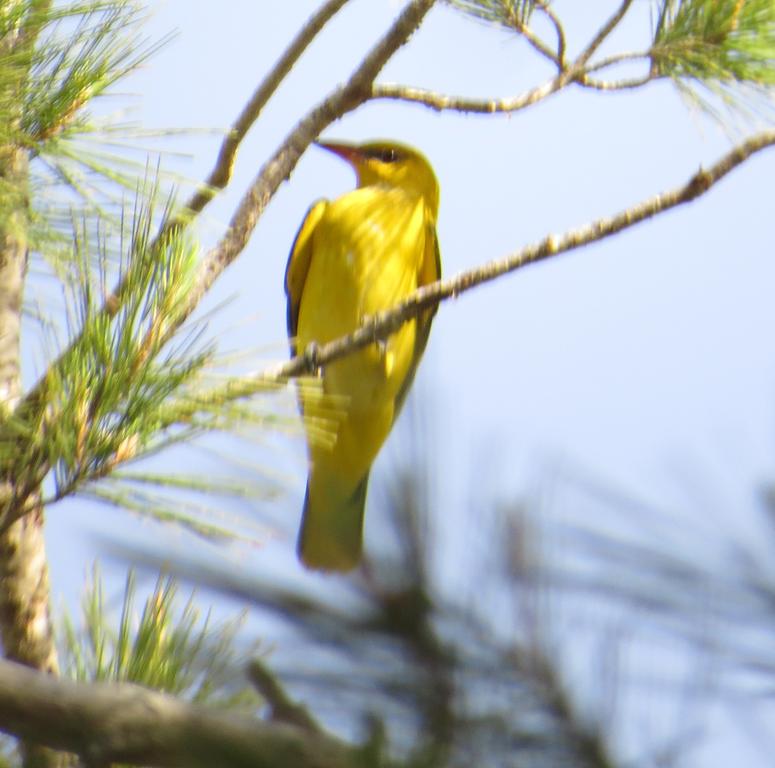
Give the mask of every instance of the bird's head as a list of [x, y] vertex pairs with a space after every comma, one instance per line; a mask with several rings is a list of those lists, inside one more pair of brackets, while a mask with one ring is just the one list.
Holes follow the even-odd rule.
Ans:
[[378, 141], [361, 144], [353, 144], [320, 141], [317, 145], [339, 156], [351, 165], [355, 171], [359, 187], [378, 185], [397, 187], [416, 193], [424, 198], [433, 215], [437, 215], [439, 202], [439, 187], [433, 170], [426, 158], [415, 149], [395, 142]]

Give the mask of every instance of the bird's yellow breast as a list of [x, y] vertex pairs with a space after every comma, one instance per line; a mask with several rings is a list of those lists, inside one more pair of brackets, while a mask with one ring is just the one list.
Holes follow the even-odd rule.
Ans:
[[[417, 288], [419, 272], [425, 252], [426, 211], [423, 201], [398, 189], [367, 187], [352, 192], [329, 204], [313, 235], [313, 253], [299, 311], [297, 338], [301, 349], [311, 341], [324, 343], [354, 331], [365, 318], [390, 308]], [[368, 382], [381, 387], [388, 385], [383, 397], [395, 397], [412, 359], [415, 324], [409, 323], [387, 340], [329, 367], [326, 375], [332, 392], [347, 392], [355, 399], [351, 406], [368, 405]], [[359, 381], [340, 381], [351, 375]], [[366, 402], [358, 403], [357, 396], [366, 396]]]
[[[428, 212], [423, 200], [400, 189], [372, 186], [355, 190], [328, 204], [312, 236], [312, 254], [298, 316], [297, 340], [300, 350], [313, 341], [321, 344], [355, 331], [365, 318], [390, 308], [416, 289], [426, 251]], [[321, 413], [331, 413], [331, 402], [341, 405], [341, 415], [334, 427], [336, 432], [334, 456], [312, 449], [318, 462], [333, 458], [342, 466], [350, 467], [354, 474], [362, 473], [374, 459], [394, 420], [396, 399], [413, 367], [416, 336], [416, 321], [411, 321], [386, 340], [327, 366], [322, 383], [322, 393], [312, 389], [301, 395], [306, 418], [320, 418]]]

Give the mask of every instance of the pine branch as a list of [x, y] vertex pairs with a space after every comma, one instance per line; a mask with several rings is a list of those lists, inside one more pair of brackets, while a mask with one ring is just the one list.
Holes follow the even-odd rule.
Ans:
[[692, 105], [700, 108], [720, 122], [724, 122], [719, 105], [743, 114], [758, 112], [772, 107], [775, 82], [775, 5], [769, 0], [664, 0], [651, 53], [651, 71], [655, 76], [671, 78], [680, 92]]
[[660, 74], [675, 78], [688, 78], [710, 83], [714, 81], [734, 83], [748, 82], [765, 86], [775, 86], [775, 6], [768, 0], [683, 0], [672, 2], [665, 1], [665, 8], [655, 38], [653, 53], [653, 65]]
[[114, 627], [113, 610], [106, 605], [100, 573], [96, 566], [82, 603], [82, 628], [77, 630], [67, 614], [62, 622], [64, 631], [63, 664], [65, 675], [81, 682], [128, 682], [145, 686], [161, 692], [175, 695], [184, 700], [247, 714], [256, 713], [263, 702], [248, 683], [243, 672], [246, 660], [258, 649], [255, 644], [241, 645], [236, 641], [237, 633], [244, 623], [244, 611], [225, 623], [213, 624], [209, 611], [203, 618], [195, 605], [193, 591], [181, 609], [177, 597], [178, 583], [168, 575], [160, 574], [154, 588], [146, 600], [139, 618], [135, 607], [136, 583], [134, 571], [128, 572], [118, 626]]
[[[144, 63], [164, 42], [151, 47], [129, 32], [138, 26], [140, 15], [138, 7], [126, 0], [107, 4], [98, 0], [92, 0], [88, 3], [51, 9], [36, 15], [37, 23], [41, 31], [51, 27], [51, 32], [43, 36], [34, 55], [22, 126], [28, 146], [37, 154], [46, 153], [46, 145], [51, 139], [64, 133], [69, 126], [75, 125], [83, 131], [87, 126], [76, 122], [85, 105], [104, 93], [111, 86]], [[63, 40], [57, 39], [54, 21], [69, 17], [76, 26]]]
[[538, 0], [447, 0], [448, 4], [475, 18], [511, 28], [517, 25], [529, 23], [531, 15], [539, 4]]
[[[751, 105], [771, 103], [775, 72], [775, 7], [770, 0], [662, 0], [652, 46], [645, 52], [617, 54], [595, 62], [595, 55], [631, 9], [632, 0], [623, 0], [614, 14], [605, 22], [575, 61], [569, 64], [565, 60], [565, 33], [559, 15], [546, 3], [537, 1], [521, 4], [506, 0], [447, 0], [451, 4], [481, 19], [514, 29], [542, 56], [557, 66], [558, 72], [554, 78], [517, 96], [487, 99], [462, 97], [398, 84], [377, 84], [373, 89], [373, 98], [401, 100], [421, 104], [437, 111], [446, 110], [485, 114], [514, 112], [531, 106], [573, 83], [599, 91], [618, 91], [639, 88], [654, 80], [669, 76], [681, 92], [716, 118], [721, 118], [713, 103], [701, 96], [696, 86], [700, 85], [721, 98], [726, 105], [744, 111]], [[526, 20], [533, 11], [540, 11], [554, 27], [558, 40], [556, 53], [531, 30]], [[591, 74], [619, 63], [640, 60], [649, 64], [642, 76], [602, 79]]]
[[[123, 191], [134, 188], [137, 176], [142, 174], [145, 163], [118, 153], [113, 145], [100, 151], [93, 144], [122, 139], [127, 150], [138, 133], [134, 128], [91, 119], [87, 111], [88, 105], [145, 62], [166, 42], [166, 37], [153, 45], [141, 37], [140, 30], [144, 17], [138, 0], [73, 0], [57, 4], [27, 1], [35, 31], [36, 43], [29, 53], [29, 73], [23, 95], [23, 116], [10, 141], [27, 150], [32, 160], [30, 175], [36, 192], [32, 197], [33, 214], [30, 231], [30, 251], [59, 265], [67, 236], [66, 228], [75, 203], [91, 214], [105, 215], [115, 202], [108, 197], [111, 188]], [[109, 205], [100, 204], [104, 197]], [[51, 249], [58, 242], [60, 249]], [[12, 67], [13, 61], [4, 63]]]
[[[556, 56], [540, 47], [529, 32], [526, 36], [531, 45], [558, 65], [558, 73], [541, 85], [532, 88], [517, 96], [493, 99], [486, 99], [455, 96], [399, 84], [373, 84], [370, 98], [398, 100], [421, 104], [437, 111], [451, 110], [456, 112], [490, 114], [515, 112], [534, 105], [572, 84], [587, 85], [587, 75], [598, 68], [588, 63], [595, 53], [623, 19], [630, 7], [632, 0], [624, 0], [618, 10], [601, 27], [589, 43], [571, 64], [565, 63], [565, 35], [559, 18], [547, 8], [546, 12], [556, 29], [558, 38], [558, 51]], [[594, 81], [590, 86], [613, 91], [613, 85], [603, 86]], [[527, 28], [518, 26], [518, 31], [524, 34]], [[628, 84], [619, 87], [633, 87]]]

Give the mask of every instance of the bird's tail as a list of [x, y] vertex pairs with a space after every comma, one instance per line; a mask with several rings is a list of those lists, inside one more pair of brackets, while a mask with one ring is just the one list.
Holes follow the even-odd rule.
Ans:
[[324, 476], [319, 478], [313, 471], [308, 480], [303, 511], [303, 516], [297, 546], [299, 558], [308, 568], [329, 571], [348, 571], [356, 567], [361, 559], [363, 522], [368, 482], [368, 472], [353, 490], [343, 491]]

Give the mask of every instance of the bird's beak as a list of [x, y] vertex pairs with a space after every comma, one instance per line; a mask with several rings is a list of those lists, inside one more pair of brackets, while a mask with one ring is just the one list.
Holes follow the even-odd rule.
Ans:
[[339, 143], [333, 142], [315, 141], [315, 145], [340, 157], [354, 167], [355, 167], [359, 154], [357, 147], [349, 144]]

